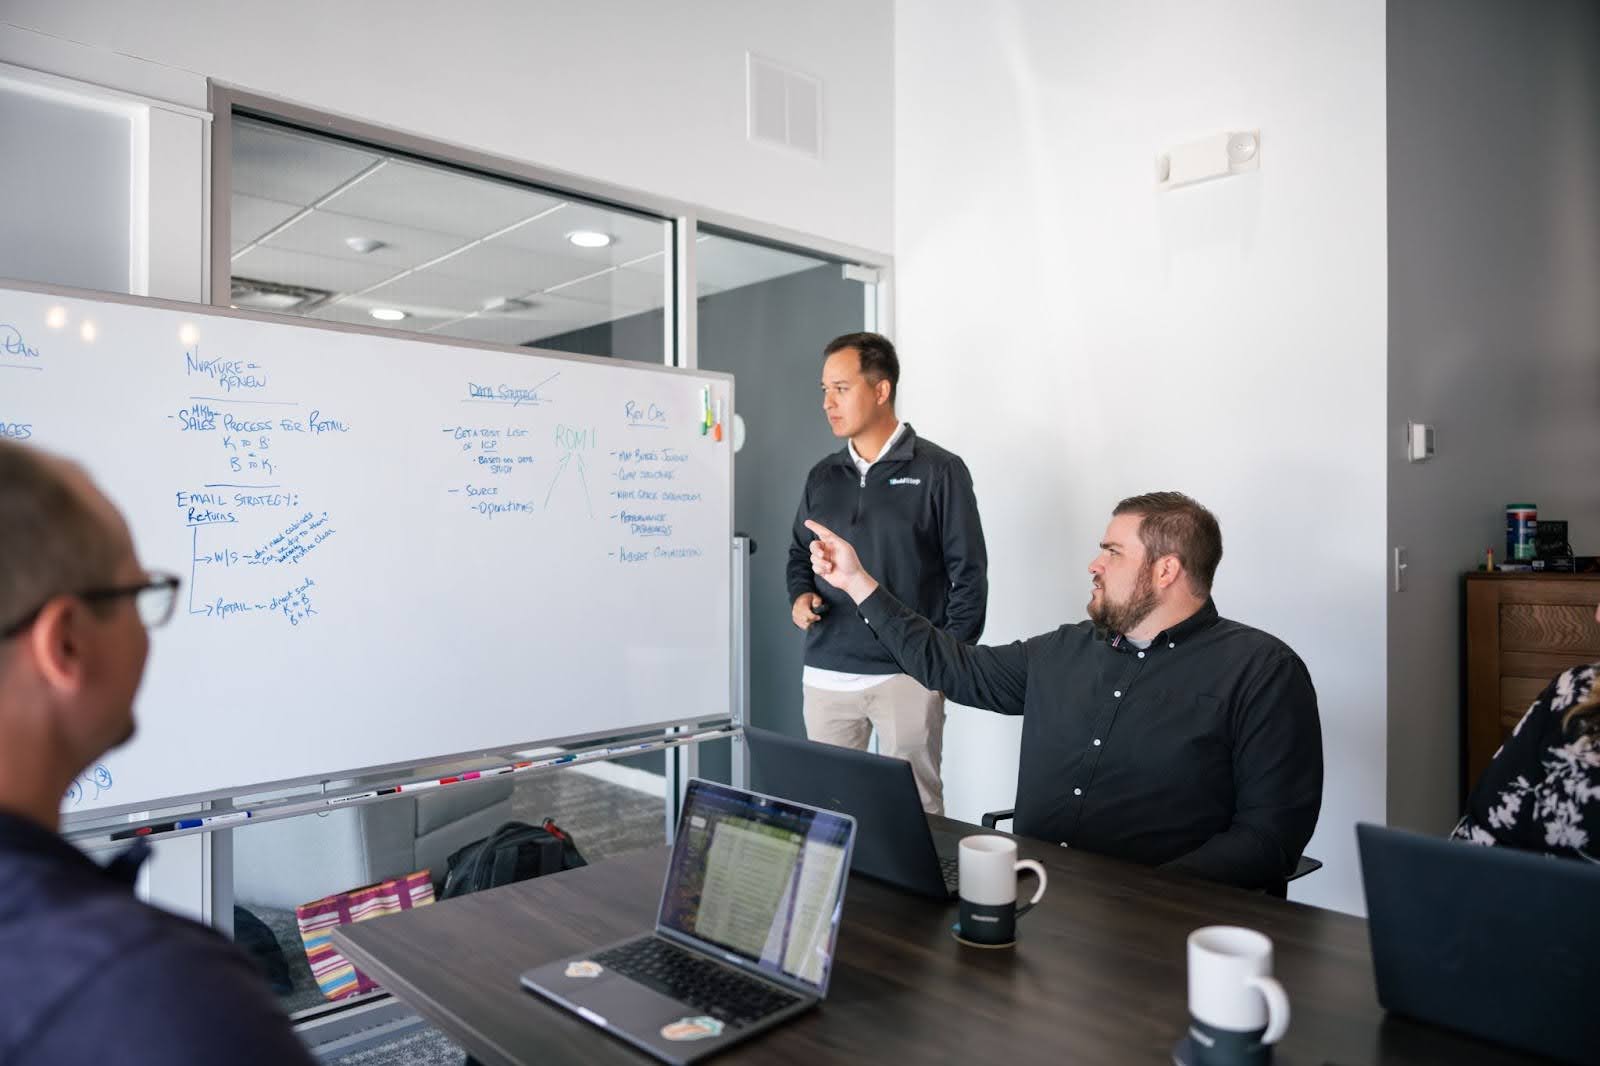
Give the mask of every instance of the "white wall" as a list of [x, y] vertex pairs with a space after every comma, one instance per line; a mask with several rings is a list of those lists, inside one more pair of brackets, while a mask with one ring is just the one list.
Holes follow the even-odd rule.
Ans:
[[[16, 156], [39, 160], [36, 166], [14, 170], [0, 199], [0, 216], [17, 235], [0, 260], [0, 276], [184, 300], [204, 299], [209, 126], [203, 79], [124, 56], [103, 52], [0, 22], [0, 93], [8, 98], [9, 115], [0, 115], [0, 138]], [[73, 179], [70, 170], [94, 151], [83, 130], [58, 120], [34, 125], [18, 119], [45, 100], [69, 114], [116, 115], [126, 123], [129, 136], [116, 152], [95, 163], [96, 175]], [[108, 200], [118, 201], [120, 232], [104, 233]], [[51, 223], [64, 211], [82, 216], [76, 222]], [[121, 269], [107, 269], [107, 262], [121, 259]]]
[[[1566, 519], [1577, 552], [1600, 552], [1600, 300], [1600, 51], [1600, 6], [1589, 0], [1548, 0], [1534, 7], [1483, 0], [1392, 0], [1389, 6], [1390, 250], [1390, 426], [1389, 516], [1391, 543], [1408, 547], [1409, 588], [1390, 597], [1389, 814], [1395, 824], [1441, 833], [1459, 816], [1462, 573], [1478, 565], [1488, 545], [1503, 559], [1505, 503], [1533, 501], [1544, 519]], [[1404, 462], [1400, 447], [1407, 418], [1436, 425], [1437, 457], [1421, 465]]]
[[[891, 8], [887, 0], [824, 0], [796, 6], [775, 0], [699, 0], [691, 5], [642, 0], [476, 0], [455, 4], [365, 0], [285, 0], [247, 7], [180, 0], [8, 0], [3, 18], [19, 26], [317, 108], [869, 248], [887, 250], [891, 240]], [[745, 139], [745, 50], [823, 80], [823, 161], [754, 145]]]
[[[895, 246], [906, 415], [926, 434], [964, 455], [975, 477], [991, 553], [990, 642], [1010, 640], [1084, 617], [1088, 564], [1114, 502], [1136, 492], [1177, 487], [1216, 510], [1227, 546], [1214, 595], [1223, 614], [1276, 633], [1301, 653], [1319, 689], [1328, 775], [1321, 821], [1310, 849], [1328, 868], [1294, 886], [1295, 897], [1354, 911], [1362, 909], [1352, 823], [1385, 819], [1385, 3], [1105, 3], [1026, 0], [985, 4], [905, 0], [895, 7]], [[947, 802], [958, 818], [1010, 803], [1014, 790], [1019, 724], [980, 711], [954, 710], [946, 739]], [[1163, 194], [1151, 188], [1157, 151], [1215, 131], [1261, 127], [1260, 172]]]

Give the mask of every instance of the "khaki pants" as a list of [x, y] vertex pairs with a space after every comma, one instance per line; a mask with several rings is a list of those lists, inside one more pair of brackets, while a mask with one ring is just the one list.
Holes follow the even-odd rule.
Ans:
[[803, 685], [803, 713], [809, 739], [864, 751], [874, 727], [879, 733], [881, 753], [909, 761], [924, 809], [929, 813], [944, 814], [940, 771], [945, 710], [943, 694], [928, 690], [907, 675], [897, 675], [866, 690], [841, 692]]

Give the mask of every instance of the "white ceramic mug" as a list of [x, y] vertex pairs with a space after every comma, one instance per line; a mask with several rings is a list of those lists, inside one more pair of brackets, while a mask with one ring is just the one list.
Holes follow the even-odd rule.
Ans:
[[1290, 1019], [1289, 1001], [1280, 983], [1272, 977], [1273, 949], [1271, 940], [1259, 932], [1234, 926], [1209, 926], [1192, 931], [1187, 940], [1188, 972], [1189, 1040], [1196, 1066], [1253, 1066], [1270, 1061], [1271, 1047], [1286, 1033]]
[[[1006, 945], [1016, 940], [1016, 919], [1027, 912], [1042, 898], [1047, 886], [1047, 875], [1041, 864], [1032, 859], [1019, 859], [1016, 841], [996, 835], [976, 835], [961, 839], [959, 847], [960, 936], [965, 940], [984, 945]], [[1029, 902], [1020, 906], [1016, 903], [1019, 871], [1031, 872], [1038, 878], [1038, 886]]]

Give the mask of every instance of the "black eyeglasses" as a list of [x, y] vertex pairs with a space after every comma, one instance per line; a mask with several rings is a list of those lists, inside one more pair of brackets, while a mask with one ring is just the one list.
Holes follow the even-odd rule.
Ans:
[[[148, 580], [140, 584], [84, 590], [70, 595], [87, 603], [105, 602], [127, 597], [133, 598], [140, 621], [147, 628], [159, 627], [169, 621], [173, 615], [181, 579], [174, 575], [162, 573], [149, 575]], [[9, 639], [28, 629], [48, 604], [49, 600], [0, 632], [0, 640]]]

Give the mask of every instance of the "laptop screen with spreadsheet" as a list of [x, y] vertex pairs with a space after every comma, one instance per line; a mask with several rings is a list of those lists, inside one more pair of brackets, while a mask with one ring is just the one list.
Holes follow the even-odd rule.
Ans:
[[685, 936], [719, 953], [735, 955], [773, 976], [800, 982], [822, 995], [830, 973], [855, 827], [849, 817], [698, 780], [689, 785], [662, 898], [657, 927]]

